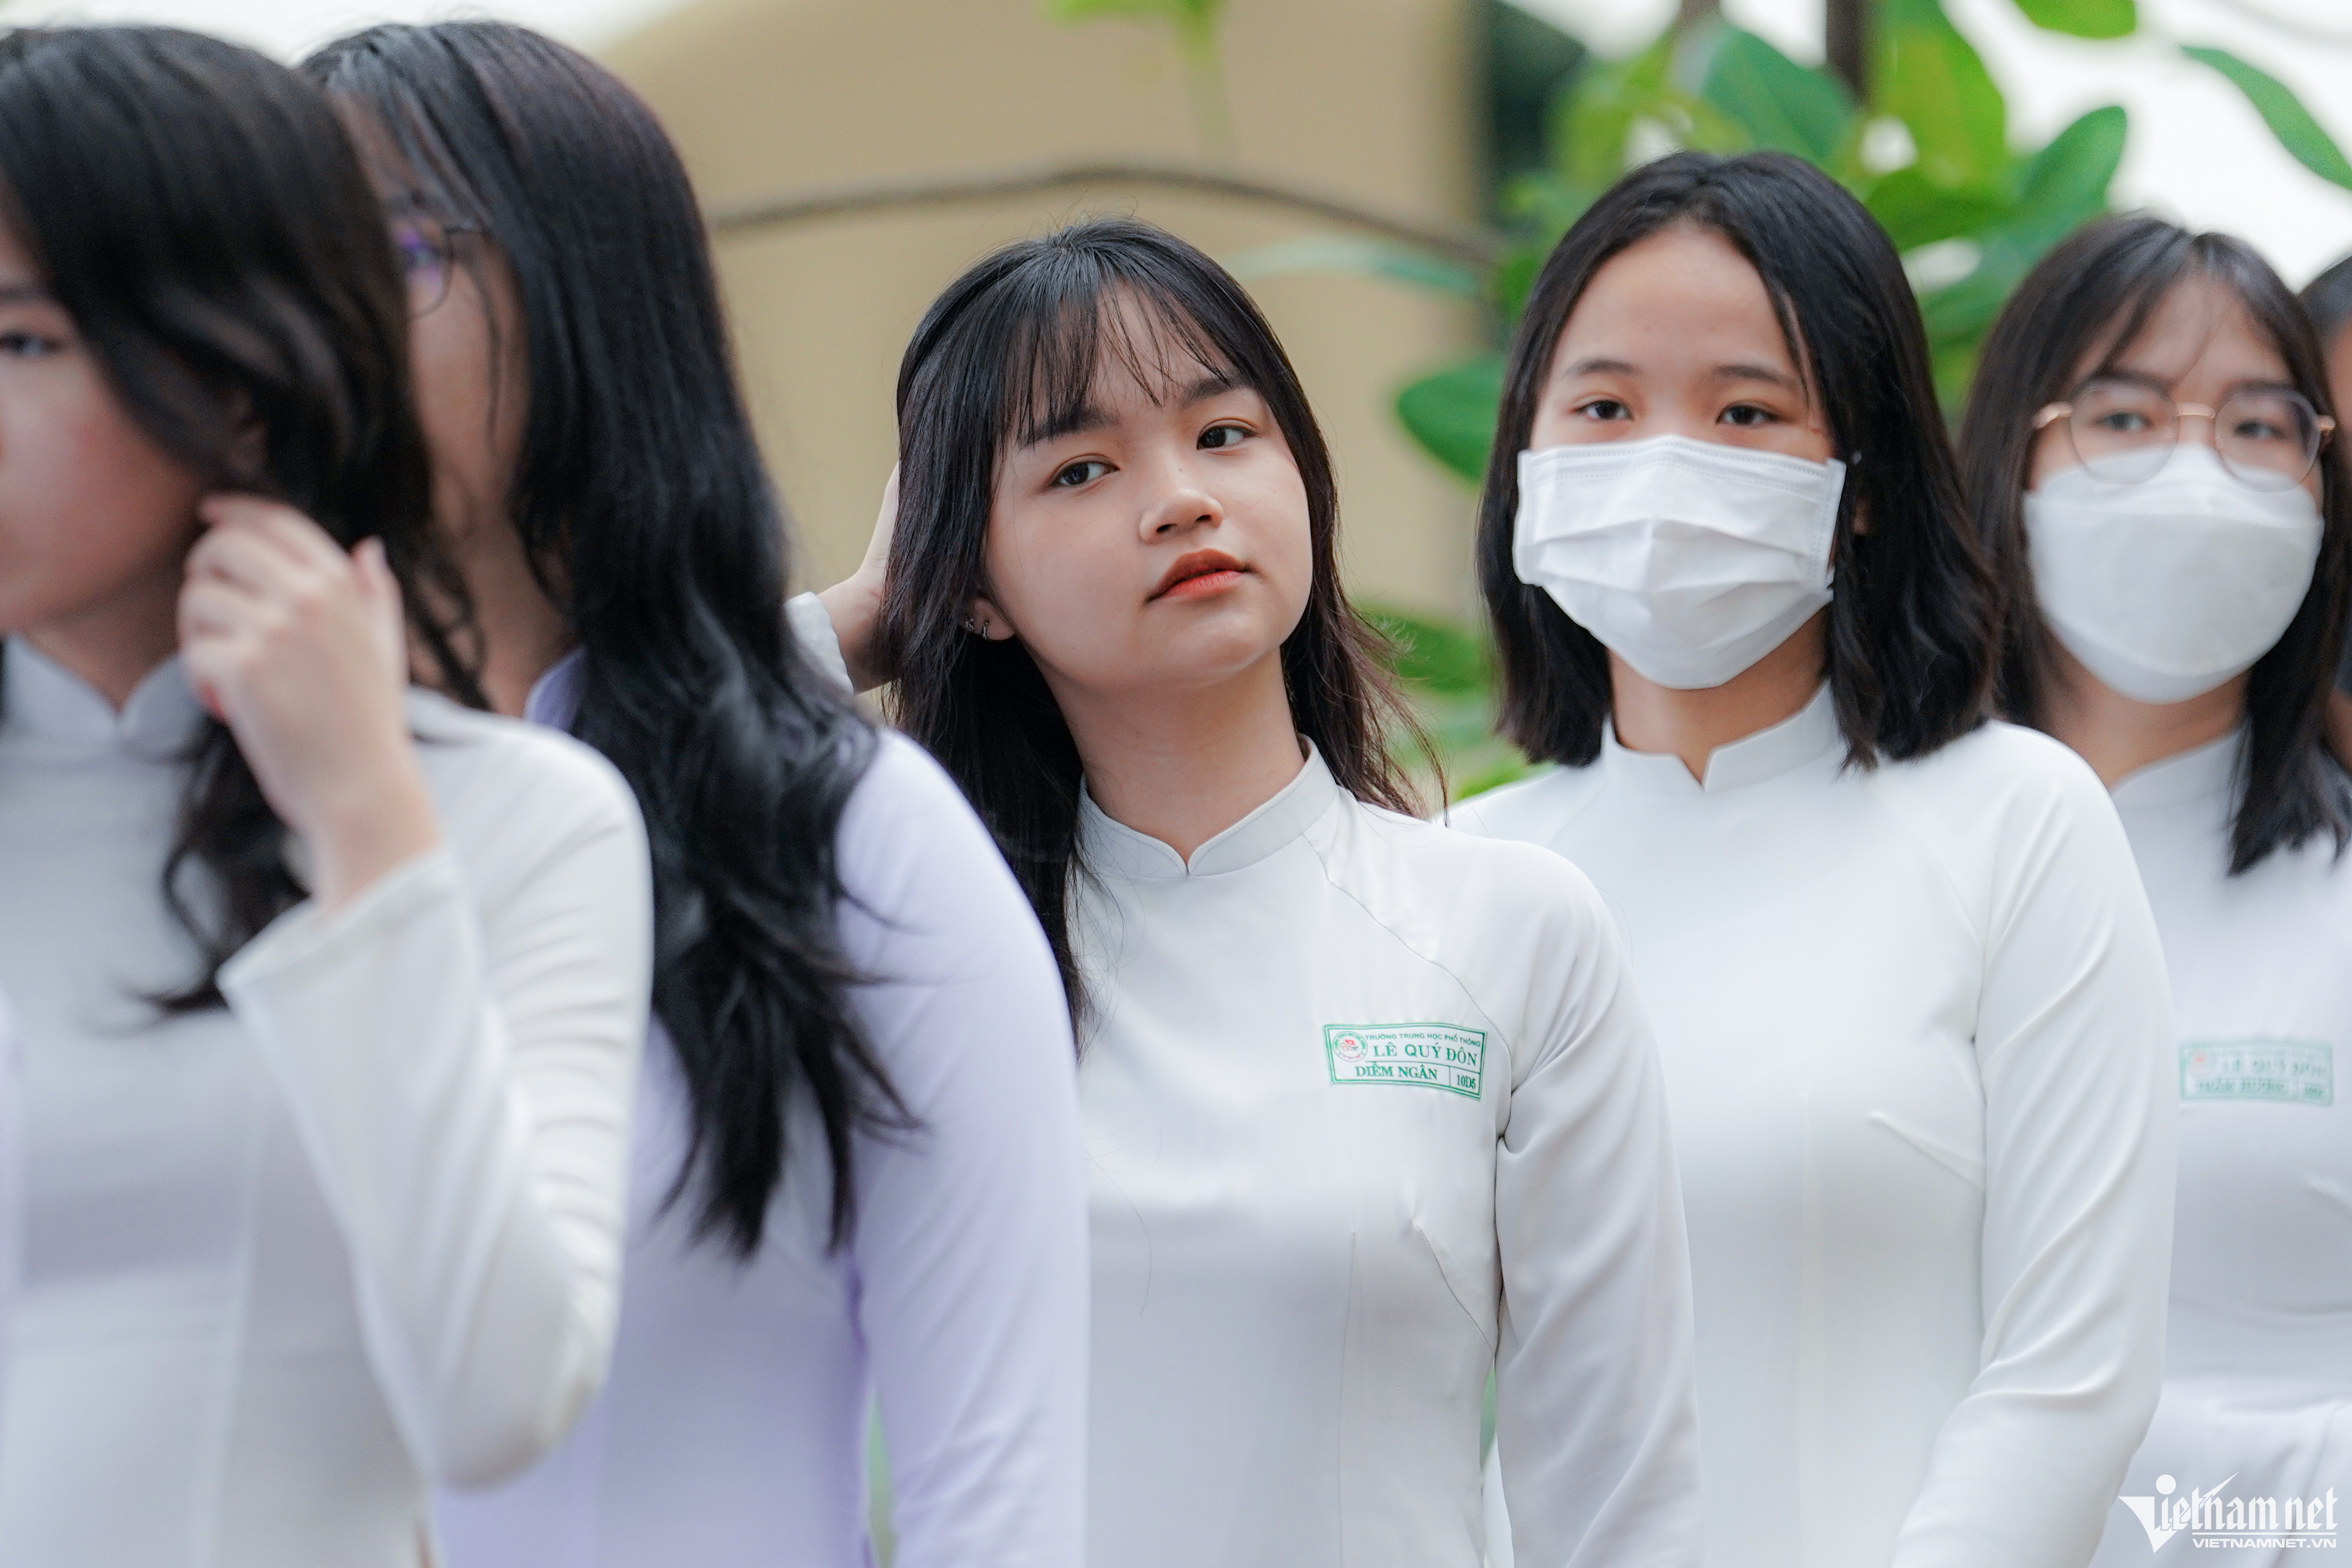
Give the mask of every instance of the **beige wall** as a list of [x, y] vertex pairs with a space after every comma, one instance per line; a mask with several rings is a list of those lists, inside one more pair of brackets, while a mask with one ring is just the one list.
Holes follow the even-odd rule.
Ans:
[[[605, 58], [647, 97], [678, 140], [706, 202], [714, 206], [795, 188], [1126, 155], [1171, 162], [1199, 157], [1174, 48], [1160, 30], [1127, 21], [1064, 27], [1045, 21], [1034, 0], [702, 0], [607, 49]], [[928, 302], [961, 268], [995, 245], [1092, 212], [1129, 211], [1177, 230], [1219, 257], [1332, 227], [1285, 211], [1205, 197], [1089, 189], [1035, 198], [836, 219], [722, 240], [719, 258], [762, 437], [804, 536], [803, 575], [830, 580], [856, 562], [896, 445], [890, 397], [899, 353]], [[1475, 190], [1470, 9], [1465, 0], [1232, 0], [1227, 75], [1243, 169], [1433, 222], [1466, 222]], [[1324, 275], [1265, 279], [1254, 287], [1298, 365], [1340, 463], [1348, 569], [1359, 593], [1433, 609], [1468, 605], [1468, 493], [1415, 453], [1389, 413], [1395, 385], [1464, 352], [1479, 328], [1470, 308], [1385, 282]]]

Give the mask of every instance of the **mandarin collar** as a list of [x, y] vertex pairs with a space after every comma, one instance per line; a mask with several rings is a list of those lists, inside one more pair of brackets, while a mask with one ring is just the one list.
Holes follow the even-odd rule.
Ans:
[[1601, 760], [1608, 778], [1641, 793], [1666, 795], [1713, 795], [1769, 782], [1841, 752], [1843, 741], [1829, 684], [1822, 683], [1806, 705], [1790, 718], [1714, 750], [1707, 759], [1704, 780], [1694, 780], [1679, 757], [1670, 753], [1638, 752], [1623, 747], [1615, 735], [1613, 721], [1604, 725]]
[[522, 716], [526, 721], [568, 732], [578, 712], [585, 657], [584, 647], [576, 647], [554, 663], [533, 684], [527, 697]]
[[2246, 731], [2242, 725], [2217, 740], [2137, 769], [2117, 782], [2110, 793], [2119, 811], [2217, 804], [2226, 808], [2233, 797]]
[[1135, 880], [1177, 879], [1218, 875], [1244, 869], [1262, 861], [1300, 836], [1333, 805], [1342, 793], [1313, 742], [1300, 739], [1306, 756], [1297, 775], [1277, 793], [1237, 822], [1201, 845], [1187, 862], [1171, 846], [1111, 819], [1096, 803], [1082, 781], [1077, 838], [1085, 863], [1097, 874], [1111, 874]]
[[43, 739], [91, 749], [118, 750], [146, 761], [175, 761], [202, 731], [206, 717], [188, 684], [180, 657], [174, 656], [155, 668], [139, 682], [119, 713], [93, 687], [45, 656], [20, 636], [6, 639], [0, 714], [8, 727]]

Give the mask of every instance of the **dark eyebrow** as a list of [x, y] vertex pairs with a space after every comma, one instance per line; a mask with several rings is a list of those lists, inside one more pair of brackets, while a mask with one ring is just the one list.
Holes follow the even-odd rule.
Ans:
[[2077, 395], [2095, 382], [2110, 380], [2123, 382], [2144, 387], [2169, 396], [2169, 384], [2154, 375], [2128, 369], [2118, 364], [2108, 364], [2095, 370], [2078, 384], [2071, 395]]
[[1760, 381], [1779, 386], [1801, 395], [1804, 390], [1801, 383], [1787, 374], [1768, 366], [1747, 363], [1717, 365], [1711, 374], [1715, 380], [1747, 380]]
[[[2100, 371], [2084, 380], [2075, 390], [2074, 396], [2095, 381], [2117, 381], [2147, 388], [2171, 397], [2173, 384], [2155, 375], [2114, 364]], [[2301, 395], [2301, 389], [2291, 383], [2250, 376], [2232, 383], [2224, 390], [2221, 401], [2226, 402], [2230, 397], [2242, 394], [2288, 394]]]
[[1578, 361], [1562, 368], [1563, 378], [1591, 374], [1638, 374], [1637, 367], [1628, 362], [1605, 356], [1594, 356]]
[[[1090, 401], [1063, 412], [1061, 416], [1029, 431], [1020, 445], [1023, 449], [1070, 436], [1082, 435], [1112, 424], [1112, 416]], [[1243, 384], [1226, 372], [1213, 372], [1190, 384], [1181, 394], [1178, 406], [1188, 407], [1242, 388]]]
[[1212, 372], [1192, 383], [1183, 394], [1179, 406], [1189, 407], [1240, 389], [1243, 384], [1226, 372]]
[[1020, 444], [1021, 449], [1025, 449], [1069, 436], [1082, 434], [1104, 427], [1112, 422], [1108, 413], [1090, 401], [1059, 412], [1058, 416], [1026, 431]]
[[53, 298], [45, 286], [36, 283], [0, 284], [0, 304], [31, 302], [50, 302]]

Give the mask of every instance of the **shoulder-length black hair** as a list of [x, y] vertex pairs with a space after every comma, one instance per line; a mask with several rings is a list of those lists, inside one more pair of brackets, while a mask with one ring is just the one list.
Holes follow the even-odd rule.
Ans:
[[657, 932], [653, 1007], [671, 1037], [692, 1109], [692, 1142], [671, 1198], [699, 1179], [697, 1231], [751, 1255], [785, 1167], [786, 1118], [803, 1092], [818, 1110], [831, 1162], [832, 1242], [840, 1245], [854, 1222], [853, 1133], [908, 1126], [907, 1110], [851, 1008], [858, 976], [838, 945], [836, 830], [877, 744], [873, 730], [803, 656], [786, 627], [787, 527], [738, 385], [706, 232], [685, 170], [652, 111], [609, 71], [541, 35], [505, 24], [374, 27], [325, 47], [304, 66], [401, 167], [385, 170], [446, 221], [487, 236], [511, 269], [528, 366], [528, 407], [507, 510], [541, 584], [564, 610], [585, 657], [574, 734], [612, 759], [638, 795], [652, 847]]
[[[991, 827], [1047, 932], [1072, 998], [1086, 995], [1073, 960], [1066, 903], [1076, 851], [1081, 763], [1066, 724], [1033, 658], [1017, 639], [992, 643], [964, 627], [973, 597], [988, 591], [983, 563], [997, 478], [1006, 449], [1078, 416], [1106, 361], [1133, 368], [1149, 386], [1160, 352], [1187, 356], [1262, 395], [1301, 473], [1308, 503], [1313, 581], [1303, 616], [1280, 650], [1295, 726], [1316, 745], [1340, 786], [1358, 798], [1404, 812], [1414, 809], [1413, 791], [1384, 743], [1391, 730], [1417, 737], [1379, 662], [1385, 640], [1346, 600], [1337, 569], [1338, 488], [1328, 447], [1279, 339], [1238, 281], [1202, 251], [1158, 227], [1128, 218], [1099, 218], [1003, 247], [978, 263], [944, 290], [920, 322], [902, 359], [896, 397], [900, 436], [900, 510], [877, 643], [904, 729], [940, 759]], [[1132, 342], [1118, 323], [1122, 303], [1146, 316], [1157, 342]]]
[[[373, 186], [323, 96], [287, 68], [228, 43], [173, 28], [99, 27], [15, 31], [0, 38], [0, 211], [142, 432], [208, 487], [264, 494], [299, 508], [346, 548], [375, 536], [403, 585], [410, 625], [442, 678], [461, 696], [478, 696], [454, 636], [463, 622], [464, 587], [431, 532], [427, 452], [410, 405], [406, 293]], [[306, 893], [287, 863], [287, 837], [226, 726], [213, 721], [194, 743], [162, 893], [200, 954], [201, 973], [184, 987], [154, 999], [169, 1014], [221, 1006], [220, 966]]]
[[[1984, 342], [1959, 445], [1974, 523], [1995, 567], [2004, 607], [1997, 697], [2002, 713], [2018, 722], [2047, 728], [2056, 644], [2042, 617], [2032, 573], [2023, 510], [2037, 433], [2032, 422], [2038, 409], [2073, 395], [2084, 381], [2109, 373], [2177, 284], [2205, 277], [2229, 289], [2286, 363], [2292, 385], [2323, 415], [2333, 412], [2323, 358], [2309, 320], [2295, 297], [2255, 249], [2227, 235], [2193, 234], [2154, 216], [2129, 216], [2095, 221], [2055, 247], [2020, 285]], [[2321, 455], [2324, 531], [2313, 582], [2286, 631], [2252, 668], [2248, 691], [2248, 738], [2232, 828], [2232, 872], [2243, 872], [2280, 847], [2327, 832], [2341, 848], [2352, 836], [2352, 805], [2344, 774], [2325, 745], [2324, 711], [2344, 633], [2347, 585], [2352, 584], [2352, 508], [2339, 438]]]
[[1559, 339], [1594, 273], [1623, 250], [1671, 226], [1694, 225], [1720, 236], [1760, 275], [1793, 360], [1808, 373], [1835, 450], [1849, 466], [1835, 531], [1826, 671], [1851, 762], [1857, 765], [1923, 756], [1981, 724], [1988, 711], [1995, 602], [1989, 575], [1966, 527], [1954, 460], [1936, 399], [1920, 313], [1891, 241], [1858, 202], [1827, 176], [1797, 158], [1771, 152], [1729, 158], [1684, 152], [1629, 173], [1579, 219], [1553, 249], [1536, 282], [1511, 346], [1482, 502], [1477, 548], [1480, 581], [1497, 643], [1501, 675], [1500, 731], [1532, 757], [1581, 767], [1597, 758], [1612, 704], [1606, 650], [1541, 589], [1518, 580], [1511, 548], [1519, 501], [1517, 457], [1527, 447]]

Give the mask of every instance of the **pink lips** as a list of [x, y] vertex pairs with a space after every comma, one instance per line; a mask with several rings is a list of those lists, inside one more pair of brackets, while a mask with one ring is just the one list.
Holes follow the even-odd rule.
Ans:
[[1194, 598], [1212, 596], [1237, 584], [1247, 570], [1245, 565], [1221, 551], [1201, 550], [1181, 556], [1172, 565], [1150, 597], [1154, 600], [1166, 597]]

